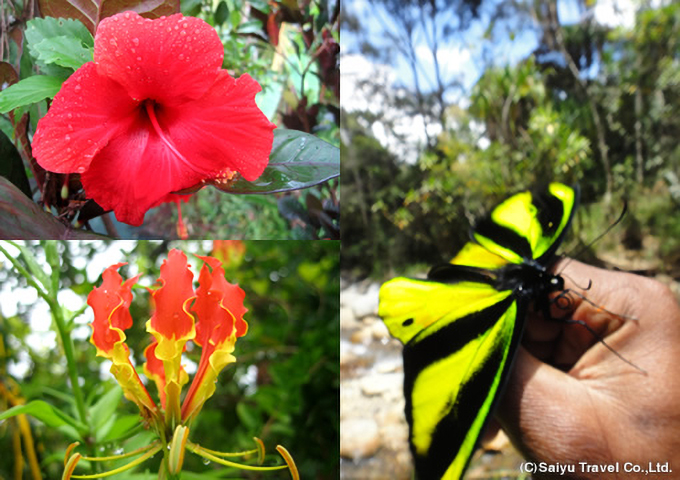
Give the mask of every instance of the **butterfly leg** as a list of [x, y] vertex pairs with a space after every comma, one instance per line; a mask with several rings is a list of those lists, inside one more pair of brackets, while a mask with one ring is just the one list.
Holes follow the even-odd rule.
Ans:
[[[570, 310], [574, 300], [569, 295], [570, 293], [579, 297], [584, 301], [594, 307], [599, 311], [624, 319], [632, 320], [637, 322], [636, 318], [614, 313], [594, 303], [580, 293], [570, 289], [565, 289], [559, 295], [549, 301], [550, 304], [555, 304], [560, 310]], [[549, 308], [543, 310], [545, 318], [550, 320], [562, 322], [566, 324], [578, 324], [585, 328], [595, 339], [609, 350], [620, 359], [645, 374], [647, 372], [625, 358], [621, 355], [606, 342], [603, 337], [596, 332], [589, 324], [582, 320], [577, 320], [567, 317], [555, 318], [550, 313]]]

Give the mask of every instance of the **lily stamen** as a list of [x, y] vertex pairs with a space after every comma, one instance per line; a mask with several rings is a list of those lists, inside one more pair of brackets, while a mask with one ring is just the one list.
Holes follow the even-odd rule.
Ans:
[[[271, 466], [267, 467], [250, 465], [229, 461], [209, 453], [199, 445], [188, 441], [186, 448], [190, 451], [206, 459], [214, 462], [223, 465], [243, 470], [260, 471], [269, 471], [289, 469], [293, 479], [299, 478], [294, 475], [293, 472], [297, 473], [297, 468], [291, 468], [291, 464], [287, 463], [285, 465]], [[287, 459], [282, 455], [285, 461]]]
[[[140, 457], [125, 465], [113, 470], [107, 472], [89, 475], [66, 475], [66, 471], [63, 480], [76, 479], [91, 479], [108, 477], [128, 470], [144, 462], [148, 459], [152, 457], [162, 449], [161, 444], [156, 444], [156, 446]], [[86, 458], [81, 456], [77, 453], [73, 455], [82, 458]]]

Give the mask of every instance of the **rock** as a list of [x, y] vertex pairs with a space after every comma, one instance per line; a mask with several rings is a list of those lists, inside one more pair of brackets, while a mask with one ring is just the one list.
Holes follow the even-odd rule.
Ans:
[[357, 319], [361, 319], [370, 315], [377, 315], [378, 309], [378, 294], [380, 286], [379, 284], [371, 284], [367, 287], [366, 291], [361, 294], [357, 294], [353, 296], [351, 307]]
[[357, 320], [351, 308], [342, 306], [340, 309], [340, 321], [341, 329], [346, 330], [352, 330], [360, 327], [361, 323]]
[[364, 395], [372, 396], [373, 395], [379, 395], [392, 390], [398, 391], [401, 389], [401, 385], [403, 381], [403, 375], [394, 373], [390, 374], [374, 374], [361, 379], [361, 389]]
[[371, 342], [372, 338], [372, 333], [371, 328], [365, 327], [360, 329], [353, 332], [350, 336], [350, 341], [355, 344], [363, 344], [365, 345]]
[[357, 460], [373, 456], [377, 451], [380, 445], [379, 429], [377, 424], [373, 419], [367, 418], [352, 418], [341, 421], [340, 427], [340, 453], [342, 457]]
[[386, 341], [392, 338], [387, 328], [383, 322], [379, 320], [374, 323], [371, 327], [372, 336], [376, 340], [381, 341], [385, 340]]

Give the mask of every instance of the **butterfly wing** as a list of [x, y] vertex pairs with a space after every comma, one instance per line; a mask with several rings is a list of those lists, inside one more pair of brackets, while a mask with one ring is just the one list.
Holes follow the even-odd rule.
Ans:
[[577, 206], [579, 195], [578, 187], [572, 187], [559, 183], [550, 183], [546, 189], [521, 192], [510, 197], [493, 209], [490, 214], [473, 228], [473, 238], [480, 246], [512, 263], [518, 264], [533, 260], [543, 265], [553, 257], [567, 230]]
[[552, 182], [546, 189], [516, 194], [498, 205], [489, 216], [477, 224], [472, 232], [473, 239], [448, 264], [433, 268], [426, 280], [398, 278], [384, 284], [380, 293], [380, 313], [392, 335], [404, 342], [404, 389], [411, 446], [419, 479], [458, 479], [464, 472], [510, 367], [521, 336], [528, 299], [523, 295], [513, 295], [504, 282], [497, 281], [508, 268], [543, 269], [554, 255], [571, 221], [578, 202], [579, 189]]
[[446, 272], [447, 284], [437, 281], [396, 278], [383, 285], [380, 292], [380, 313], [393, 336], [404, 342], [404, 391], [406, 402], [406, 415], [410, 429], [410, 442], [419, 479], [458, 479], [465, 470], [510, 364], [521, 334], [522, 325], [517, 321], [523, 308], [509, 291], [498, 291], [492, 286], [493, 278], [482, 271], [449, 265]]

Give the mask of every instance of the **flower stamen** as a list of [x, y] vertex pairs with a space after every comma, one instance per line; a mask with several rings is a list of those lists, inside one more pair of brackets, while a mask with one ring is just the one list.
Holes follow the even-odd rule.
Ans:
[[[148, 445], [129, 452], [118, 455], [107, 456], [103, 457], [87, 457], [81, 456], [81, 459], [88, 461], [106, 461], [119, 460], [141, 454], [159, 445], [158, 440]], [[75, 442], [68, 447], [66, 454], [67, 456], [80, 442]]]
[[186, 449], [206, 459], [219, 464], [244, 470], [259, 471], [268, 471], [289, 469], [294, 480], [299, 480], [299, 475], [295, 464], [292, 458], [285, 448], [277, 445], [277, 450], [286, 461], [286, 465], [271, 466], [267, 467], [247, 465], [226, 460], [210, 453], [200, 445], [187, 441]]
[[181, 202], [178, 197], [175, 201], [177, 208], [178, 212], [177, 231], [178, 237], [183, 240], [186, 240], [188, 237], [188, 231], [186, 226], [183, 221], [181, 209]]
[[[148, 459], [152, 457], [162, 449], [162, 446], [157, 442], [156, 445], [146, 453], [140, 457], [125, 465], [116, 469], [102, 473], [90, 475], [72, 475], [64, 478], [67, 479], [71, 478], [74, 479], [89, 479], [109, 477], [128, 470], [144, 462]], [[77, 453], [73, 455], [78, 455], [80, 458], [80, 454]], [[88, 459], [92, 461], [92, 458]]]

